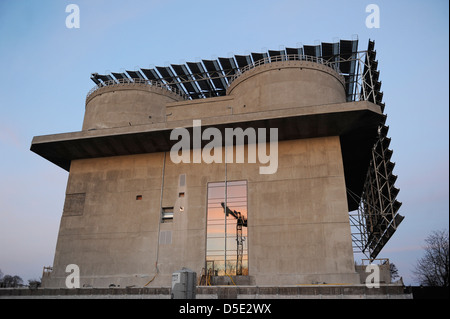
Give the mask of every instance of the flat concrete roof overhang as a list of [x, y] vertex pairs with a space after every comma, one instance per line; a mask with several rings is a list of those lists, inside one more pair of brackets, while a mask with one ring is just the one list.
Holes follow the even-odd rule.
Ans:
[[[361, 193], [371, 156], [371, 150], [377, 138], [378, 126], [386, 120], [378, 105], [365, 101], [315, 106], [275, 110], [202, 118], [202, 130], [211, 127], [218, 128], [222, 133], [223, 141], [225, 137], [224, 128], [266, 128], [268, 142], [270, 128], [278, 128], [278, 141], [331, 136], [340, 136], [347, 188], [360, 195]], [[170, 134], [173, 129], [183, 127], [192, 132], [193, 119], [161, 123], [94, 130], [39, 136], [33, 138], [31, 147], [32, 151], [69, 172], [71, 160], [160, 152], [170, 151], [171, 147], [179, 141], [170, 140]], [[349, 209], [354, 210], [357, 206], [349, 201]], [[210, 141], [202, 141], [203, 146]]]

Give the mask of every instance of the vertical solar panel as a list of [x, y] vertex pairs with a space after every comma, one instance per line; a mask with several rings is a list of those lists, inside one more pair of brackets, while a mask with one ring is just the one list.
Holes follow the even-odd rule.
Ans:
[[192, 76], [187, 68], [184, 64], [178, 65], [172, 64], [171, 66], [178, 76], [181, 81], [187, 92], [192, 98], [200, 98], [201, 94]]
[[266, 53], [253, 53], [252, 51], [251, 55], [254, 62], [255, 62], [265, 59], [267, 60], [268, 54]]
[[239, 68], [243, 68], [252, 63], [251, 57], [248, 55], [235, 55], [235, 59], [237, 63]]
[[304, 45], [304, 51], [305, 55], [317, 57], [319, 57], [321, 56], [320, 47], [319, 45]]
[[158, 81], [161, 80], [161, 79], [157, 72], [153, 69], [142, 69], [140, 70], [144, 73], [148, 80], [154, 81]]
[[163, 80], [172, 88], [176, 91], [180, 92], [184, 94], [186, 93], [180, 84], [172, 70], [168, 67], [159, 67], [157, 66], [156, 68], [161, 75]]
[[283, 50], [269, 50], [268, 52], [270, 57], [275, 59], [271, 59], [271, 61], [280, 61], [285, 60], [285, 51]]
[[213, 83], [216, 88], [216, 92], [220, 95], [225, 95], [225, 91], [227, 86], [227, 84], [224, 79], [221, 69], [217, 60], [202, 60], [203, 63]]
[[138, 71], [128, 71], [127, 69], [126, 73], [130, 76], [131, 79], [136, 79], [145, 80], [145, 79], [142, 74]]
[[228, 82], [229, 82], [234, 74], [236, 74], [238, 67], [234, 59], [235, 58], [229, 57], [231, 58], [223, 58], [219, 57], [219, 61], [222, 67], [224, 73], [226, 77]]
[[339, 60], [339, 43], [322, 43], [322, 58], [327, 61], [332, 62], [338, 62]]
[[205, 97], [209, 97], [214, 96], [216, 95], [214, 87], [211, 81], [210, 80], [208, 75], [201, 62], [187, 62], [187, 64], [194, 78], [199, 86]]
[[286, 53], [288, 57], [288, 59], [292, 60], [296, 60], [300, 59], [300, 58], [303, 54], [303, 48], [286, 48]]

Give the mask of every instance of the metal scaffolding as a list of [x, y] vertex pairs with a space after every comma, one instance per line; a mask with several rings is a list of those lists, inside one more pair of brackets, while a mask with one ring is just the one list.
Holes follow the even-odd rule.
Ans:
[[[349, 212], [349, 217], [352, 230], [352, 236], [354, 252], [359, 252], [364, 254], [371, 260], [375, 259], [384, 246], [392, 236], [404, 218], [398, 212], [401, 204], [396, 198], [400, 190], [394, 186], [397, 176], [393, 174], [395, 163], [391, 162], [393, 151], [389, 149], [391, 139], [387, 135], [389, 127], [385, 125], [386, 115], [383, 122], [379, 124], [376, 140], [372, 148], [370, 162], [361, 194], [356, 194], [347, 188], [347, 193], [350, 198], [358, 203], [358, 210]], [[374, 42], [369, 40], [368, 50], [357, 54], [357, 71], [354, 78], [355, 82], [352, 101], [369, 101], [380, 106], [383, 113], [385, 105], [382, 101], [381, 83], [379, 79], [378, 63], [375, 59]]]
[[393, 174], [393, 169], [395, 164], [390, 161], [393, 152], [389, 148], [390, 138], [387, 137], [388, 126], [381, 126], [378, 131], [378, 138], [372, 150], [372, 157], [366, 177], [362, 194], [359, 196], [347, 190], [348, 195], [359, 202], [359, 206], [357, 211], [349, 213], [351, 226], [356, 230], [352, 232], [352, 237], [354, 245], [354, 251], [361, 252], [372, 260], [376, 258], [380, 251], [392, 236], [404, 218], [397, 212], [402, 205], [396, 198], [400, 190], [394, 186], [397, 176]]

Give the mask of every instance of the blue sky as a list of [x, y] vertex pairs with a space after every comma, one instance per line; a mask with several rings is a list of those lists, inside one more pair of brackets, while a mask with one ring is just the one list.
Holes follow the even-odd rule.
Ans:
[[[406, 284], [412, 284], [411, 271], [416, 260], [421, 256], [425, 237], [433, 230], [449, 227], [449, 44], [448, 40], [449, 5], [447, 0], [345, 1], [301, 1], [295, 0], [259, 1], [182, 1], [52, 0], [0, 0], [0, 9], [0, 152], [0, 268], [4, 274], [17, 274], [25, 280], [41, 277], [43, 266], [52, 265], [68, 173], [28, 150], [33, 136], [76, 131], [82, 128], [85, 94], [94, 86], [89, 74], [166, 65], [285, 47], [294, 47], [300, 44], [315, 44], [359, 37], [359, 50], [366, 50], [368, 38], [375, 40], [384, 97], [395, 166], [394, 173], [399, 176], [396, 185], [400, 190], [398, 198], [403, 204], [400, 213], [406, 217], [399, 229], [380, 255], [395, 263]], [[80, 29], [66, 29], [66, 6], [73, 3], [80, 7]], [[365, 8], [372, 2], [380, 7], [380, 28], [367, 29]]]

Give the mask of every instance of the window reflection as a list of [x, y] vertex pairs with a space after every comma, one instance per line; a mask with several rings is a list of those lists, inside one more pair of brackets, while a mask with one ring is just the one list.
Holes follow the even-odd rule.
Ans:
[[[248, 254], [247, 231], [247, 181], [231, 181], [227, 183], [227, 200], [225, 201], [225, 182], [220, 182], [208, 183], [207, 231], [206, 269], [214, 275], [222, 276], [226, 274], [231, 275], [248, 275]], [[225, 214], [225, 202], [228, 209], [227, 217]], [[225, 237], [226, 239], [226, 255], [225, 252]]]

